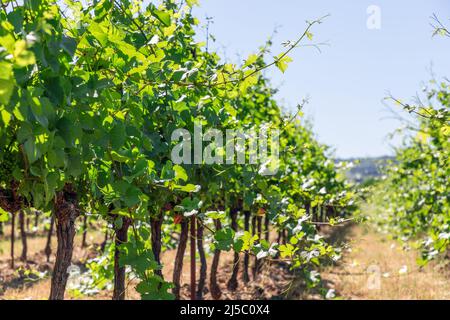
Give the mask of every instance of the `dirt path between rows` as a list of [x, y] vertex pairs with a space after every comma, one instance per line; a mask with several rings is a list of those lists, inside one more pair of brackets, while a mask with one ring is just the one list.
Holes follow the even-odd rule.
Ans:
[[[349, 244], [343, 251], [342, 258], [336, 265], [323, 268], [321, 275], [326, 287], [334, 290], [337, 298], [348, 299], [450, 299], [450, 265], [431, 264], [420, 270], [416, 264], [417, 252], [412, 249], [404, 250], [399, 243], [375, 232], [364, 225], [348, 224], [344, 226], [336, 227], [337, 231], [332, 233], [330, 240], [337, 244]], [[294, 276], [285, 267], [275, 264], [265, 264], [257, 281], [252, 281], [248, 284], [244, 284], [239, 277], [239, 289], [235, 292], [231, 292], [226, 289], [226, 283], [229, 278], [233, 264], [231, 253], [223, 253], [221, 260], [218, 278], [223, 294], [222, 299], [323, 299], [320, 295], [305, 291], [301, 285], [293, 285]], [[3, 291], [0, 285], [0, 299], [47, 299], [50, 288], [50, 280], [48, 276], [33, 283], [25, 283], [18, 278], [17, 271], [9, 269], [8, 241], [2, 241], [0, 245], [0, 284], [4, 284]], [[39, 271], [50, 271], [54, 260], [53, 257], [50, 264], [45, 263], [42, 251], [45, 244], [45, 237], [35, 237], [29, 239], [30, 260], [36, 260], [30, 267], [43, 269]], [[174, 250], [163, 253], [164, 277], [170, 281], [173, 272]], [[93, 253], [89, 248], [82, 250], [80, 236], [77, 236], [73, 260], [82, 263]], [[189, 299], [189, 260], [186, 255], [182, 277], [182, 299]], [[70, 293], [65, 294], [67, 299], [111, 299], [111, 292], [104, 291], [92, 296], [73, 297]], [[127, 284], [127, 299], [140, 299], [132, 283]], [[93, 233], [94, 237], [89, 237], [89, 243], [100, 243], [102, 239], [101, 233]], [[211, 299], [207, 287], [203, 298]], [[16, 253], [20, 254], [20, 241], [17, 241]], [[208, 277], [211, 257], [208, 256]], [[288, 295], [287, 288], [294, 289]], [[18, 261], [18, 268], [24, 264]]]
[[376, 232], [364, 225], [352, 225], [342, 226], [342, 230], [334, 235], [334, 242], [348, 243], [349, 247], [343, 251], [342, 260], [335, 266], [326, 268], [322, 273], [322, 278], [328, 287], [335, 290], [337, 296], [346, 299], [450, 299], [450, 265], [442, 263], [432, 263], [420, 270], [416, 264], [417, 252], [413, 249], [403, 249], [400, 243]]

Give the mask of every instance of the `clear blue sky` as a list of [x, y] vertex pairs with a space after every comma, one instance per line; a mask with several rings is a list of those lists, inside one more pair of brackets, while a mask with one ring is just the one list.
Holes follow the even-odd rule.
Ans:
[[[450, 25], [450, 0], [409, 1], [405, 0], [338, 1], [334, 0], [310, 1], [293, 0], [200, 0], [200, 6], [193, 12], [204, 24], [206, 15], [214, 18], [209, 30], [218, 40], [209, 46], [217, 50], [230, 61], [236, 62], [253, 53], [272, 33], [277, 26], [278, 32], [274, 39], [274, 54], [282, 50], [281, 43], [287, 40], [295, 40], [304, 30], [306, 20], [312, 20], [327, 14], [332, 15], [312, 30], [314, 35], [313, 42], [328, 42], [329, 46], [322, 47], [322, 54], [309, 47], [298, 48], [291, 56], [294, 60], [284, 75], [274, 68], [265, 73], [271, 78], [274, 85], [280, 88], [276, 98], [291, 110], [306, 96], [310, 96], [310, 102], [306, 108], [306, 115], [313, 120], [313, 127], [320, 141], [334, 147], [338, 157], [378, 156], [393, 153], [386, 135], [399, 126], [399, 122], [392, 119], [382, 119], [390, 115], [381, 101], [389, 91], [397, 97], [408, 100], [421, 91], [423, 84], [431, 78], [431, 66], [437, 78], [450, 75], [450, 38], [432, 37], [431, 16], [435, 12], [442, 21]], [[366, 11], [369, 5], [378, 5], [381, 10], [381, 30], [369, 30], [365, 24], [369, 16]], [[199, 38], [205, 37], [205, 32], [201, 30]]]

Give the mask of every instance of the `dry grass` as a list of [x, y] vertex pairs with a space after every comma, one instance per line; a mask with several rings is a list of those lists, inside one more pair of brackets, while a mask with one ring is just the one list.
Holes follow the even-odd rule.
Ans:
[[328, 268], [321, 274], [329, 287], [335, 289], [337, 294], [345, 299], [391, 299], [395, 300], [402, 299], [450, 299], [450, 271], [441, 265], [431, 264], [420, 270], [416, 265], [417, 253], [413, 250], [405, 251], [398, 243], [374, 232], [364, 225], [350, 225], [344, 232], [344, 239], [350, 242], [350, 248], [345, 251], [343, 259], [338, 266]]

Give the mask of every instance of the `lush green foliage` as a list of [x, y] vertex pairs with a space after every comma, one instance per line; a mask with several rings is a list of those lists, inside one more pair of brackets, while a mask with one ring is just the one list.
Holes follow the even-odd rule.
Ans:
[[[76, 193], [81, 213], [90, 212], [92, 218], [105, 220], [116, 231], [127, 221], [132, 221], [130, 241], [121, 245], [120, 264], [129, 266], [140, 282], [136, 287], [144, 299], [171, 298], [170, 285], [155, 272], [161, 268], [152, 253], [150, 219], [163, 215], [163, 245], [171, 246], [169, 234], [179, 231], [178, 216], [188, 217], [193, 214], [207, 227], [211, 249], [245, 251], [266, 259], [278, 255], [306, 273], [324, 257], [338, 258], [339, 253], [318, 236], [316, 227], [305, 207], [329, 206], [340, 212], [351, 203], [352, 194], [336, 172], [333, 162], [326, 158], [326, 148], [315, 141], [310, 129], [301, 124], [298, 115], [284, 115], [273, 97], [274, 91], [261, 73], [264, 68], [274, 65], [284, 72], [290, 59], [287, 54], [301, 41], [313, 37], [309, 30], [317, 21], [310, 23], [303, 35], [269, 63], [264, 62], [269, 54], [270, 42], [240, 66], [224, 63], [217, 54], [209, 51], [194, 39], [197, 22], [190, 10], [196, 1], [176, 2], [167, 0], [158, 5], [151, 4], [144, 8], [136, 1], [96, 1], [88, 5], [68, 0], [63, 5], [49, 1], [30, 0], [19, 6], [12, 2], [0, 12], [0, 132], [1, 188], [20, 195], [23, 199], [22, 205], [48, 211], [52, 210], [56, 194], [68, 185]], [[271, 176], [260, 175], [260, 165], [174, 165], [170, 159], [172, 131], [180, 127], [193, 132], [194, 122], [201, 122], [205, 131], [209, 128], [224, 130], [267, 125], [280, 130], [280, 157], [278, 174]], [[273, 230], [288, 230], [288, 240], [286, 244], [271, 243], [247, 232], [235, 232], [231, 227], [229, 211], [237, 208], [267, 215]], [[103, 270], [96, 277], [113, 276], [103, 259], [101, 264], [93, 262], [91, 269]], [[221, 220], [223, 229], [214, 232], [214, 220]], [[105, 259], [112, 263], [109, 252]]]
[[382, 206], [379, 213], [383, 225], [387, 222], [391, 229], [403, 240], [419, 239], [418, 243], [422, 251], [422, 258], [418, 263], [423, 264], [435, 257], [447, 252], [450, 242], [450, 166], [449, 162], [450, 146], [450, 86], [448, 81], [437, 85], [433, 80], [431, 89], [427, 89], [427, 103], [417, 106], [409, 105], [396, 100], [400, 104], [410, 113], [415, 114], [415, 123], [409, 123], [408, 128], [411, 133], [404, 146], [398, 150], [396, 161], [387, 167], [386, 178], [377, 188], [374, 197], [374, 201], [381, 201]]

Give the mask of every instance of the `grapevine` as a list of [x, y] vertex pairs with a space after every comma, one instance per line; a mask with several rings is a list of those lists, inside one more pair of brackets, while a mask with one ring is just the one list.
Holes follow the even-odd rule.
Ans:
[[[29, 0], [20, 5], [12, 1], [0, 11], [0, 82], [1, 218], [26, 210], [38, 210], [51, 214], [48, 244], [54, 227], [57, 237], [57, 251], [52, 273], [50, 299], [64, 299], [78, 224], [83, 220], [85, 237], [90, 222], [106, 227], [102, 258], [88, 262], [91, 275], [90, 286], [103, 289], [113, 282], [113, 300], [125, 299], [129, 277], [142, 299], [179, 299], [184, 256], [189, 252], [191, 272], [191, 298], [200, 300], [207, 285], [214, 299], [220, 299], [223, 290], [217, 282], [217, 274], [222, 252], [233, 252], [233, 269], [226, 286], [229, 291], [239, 290], [241, 274], [244, 282], [256, 281], [264, 263], [281, 261], [300, 273], [312, 288], [319, 283], [309, 275], [325, 261], [338, 259], [340, 251], [319, 235], [318, 224], [352, 212], [354, 193], [328, 157], [327, 147], [317, 142], [311, 129], [299, 113], [287, 115], [274, 97], [276, 91], [261, 71], [274, 66], [283, 73], [291, 61], [290, 52], [311, 37], [311, 29], [323, 19], [308, 22], [304, 32], [282, 52], [270, 59], [270, 43], [238, 65], [223, 62], [218, 54], [205, 49], [194, 38], [199, 21], [191, 13], [196, 1], [165, 0], [158, 4], [151, 3], [145, 6], [133, 1], [96, 1], [85, 4], [69, 0], [63, 5], [59, 2]], [[279, 159], [255, 165], [246, 154], [246, 165], [201, 162], [196, 164], [174, 163], [170, 154], [176, 144], [171, 138], [173, 131], [181, 127], [191, 134], [199, 122], [204, 129], [243, 130], [253, 127], [279, 130]], [[177, 250], [172, 279], [163, 278], [161, 253], [169, 248]], [[221, 155], [221, 149], [212, 142], [208, 147], [213, 158]], [[208, 265], [205, 253], [213, 253], [212, 265]], [[263, 174], [275, 167], [279, 169], [272, 175]], [[200, 274], [196, 273], [196, 263], [200, 263]], [[51, 254], [49, 245], [44, 252]]]

